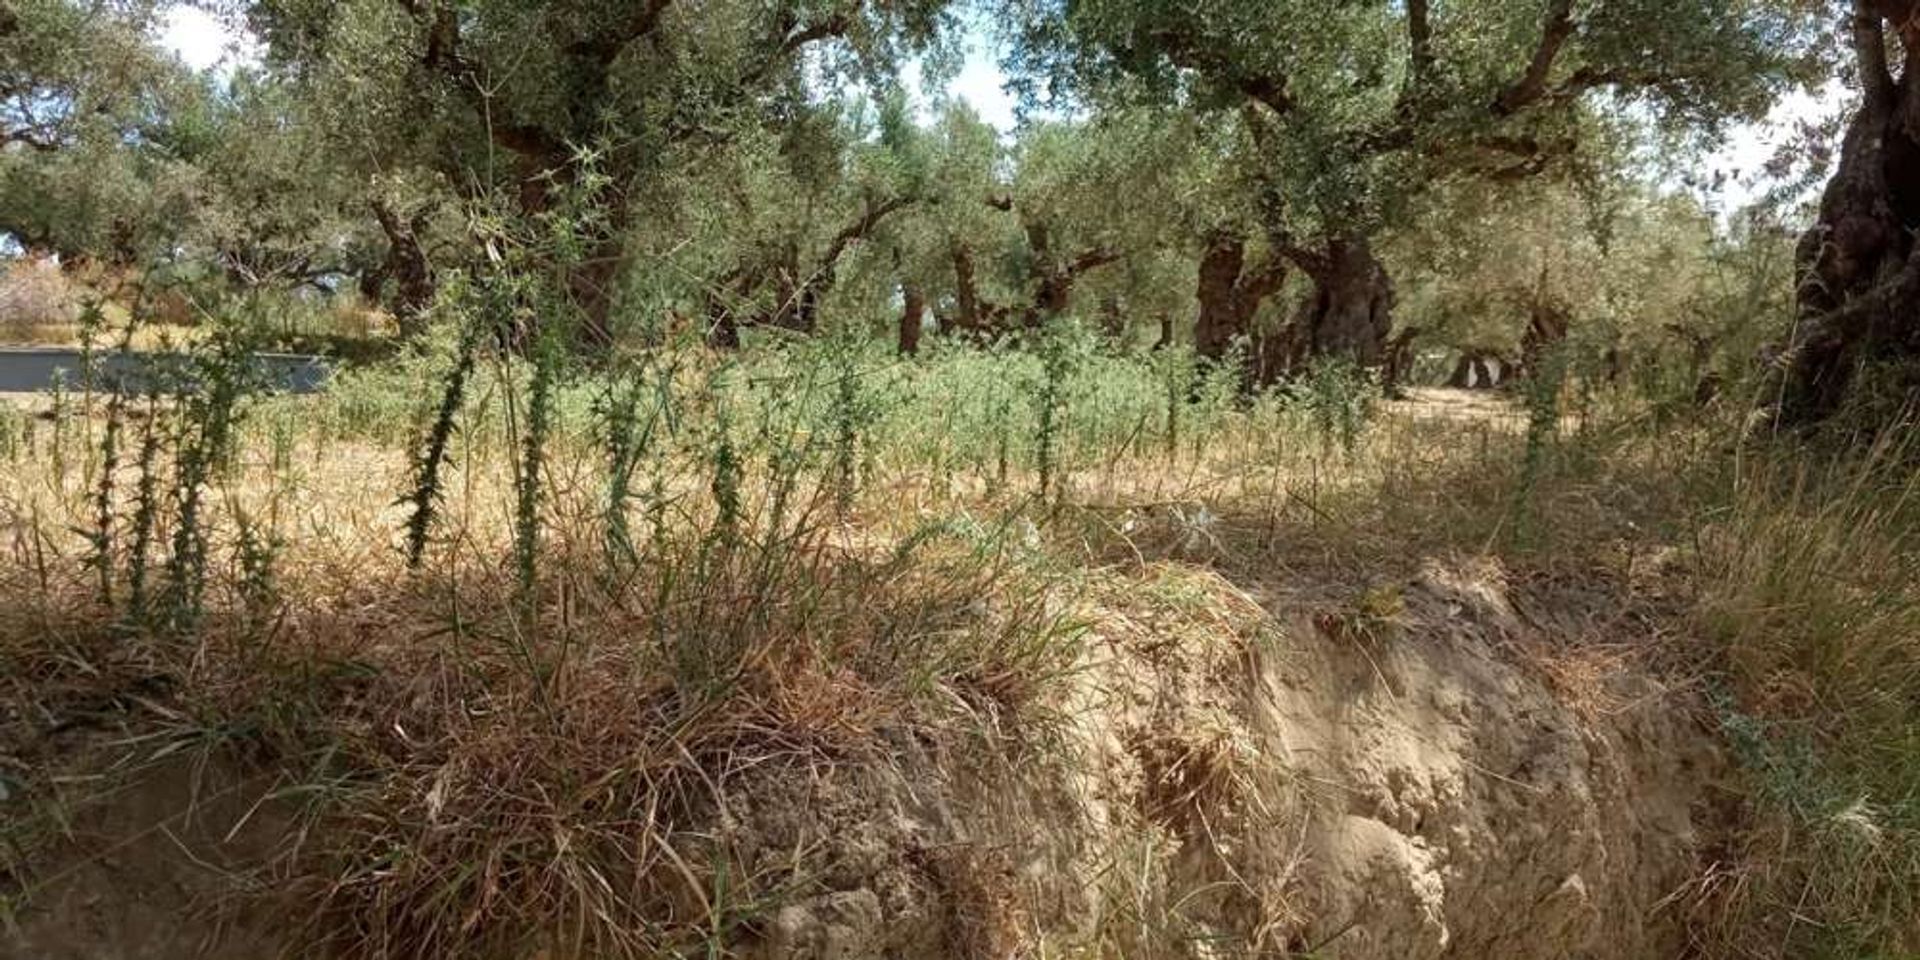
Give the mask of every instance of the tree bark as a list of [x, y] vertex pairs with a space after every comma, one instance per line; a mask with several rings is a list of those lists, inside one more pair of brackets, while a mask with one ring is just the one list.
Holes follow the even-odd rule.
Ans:
[[1473, 356], [1469, 353], [1462, 353], [1456, 362], [1455, 366], [1447, 381], [1446, 385], [1451, 388], [1462, 389], [1470, 387], [1473, 381]]
[[[600, 108], [610, 101], [619, 61], [640, 46], [657, 45], [673, 0], [648, 0], [620, 5], [621, 15], [594, 18], [583, 33], [569, 4], [549, 4], [551, 19], [542, 26], [567, 39], [557, 47], [562, 75], [567, 78], [563, 109], [536, 120], [499, 113], [491, 92], [502, 73], [478, 57], [462, 38], [465, 5], [448, 0], [403, 0], [402, 5], [421, 30], [421, 65], [445, 82], [484, 126], [492, 143], [514, 155], [520, 210], [530, 216], [546, 210], [553, 182], [575, 183], [583, 172], [573, 147], [592, 142], [602, 132]], [[614, 150], [597, 162], [617, 186], [607, 200], [607, 230], [582, 261], [567, 266], [566, 287], [581, 320], [575, 332], [576, 346], [586, 352], [603, 352], [612, 345], [617, 287], [630, 261], [628, 245], [629, 208], [623, 189], [636, 173], [633, 151]], [[850, 33], [857, 19], [840, 12], [805, 21], [799, 8], [789, 8], [767, 22], [765, 34], [749, 48], [763, 55], [747, 64], [730, 87], [754, 96], [777, 67], [793, 62], [806, 46]], [[672, 121], [656, 132], [669, 142], [707, 135], [698, 125]], [[458, 163], [448, 173], [464, 178], [470, 171]], [[816, 298], [809, 295], [805, 307], [810, 310]]]
[[800, 241], [790, 239], [770, 257], [760, 256], [728, 275], [718, 289], [738, 284], [737, 299], [746, 300], [770, 274], [775, 293], [771, 306], [750, 315], [741, 315], [737, 309], [720, 309], [713, 298], [709, 297], [710, 345], [721, 348], [738, 347], [738, 328], [751, 325], [772, 326], [810, 334], [817, 329], [820, 303], [836, 282], [839, 261], [850, 248], [867, 238], [884, 218], [916, 201], [911, 197], [899, 197], [883, 202], [866, 204], [860, 217], [838, 232], [817, 261], [802, 265]]
[[1103, 336], [1112, 341], [1120, 341], [1126, 335], [1126, 315], [1124, 306], [1118, 296], [1110, 294], [1102, 298], [1100, 312], [1100, 325]]
[[1047, 320], [1066, 311], [1071, 301], [1071, 294], [1080, 277], [1087, 271], [1116, 261], [1119, 254], [1103, 249], [1093, 249], [1063, 264], [1050, 264], [1036, 261], [1036, 291], [1033, 302], [1024, 311], [1025, 326], [1029, 329], [1037, 329]]
[[977, 264], [971, 247], [963, 242], [955, 242], [950, 249], [950, 257], [954, 271], [956, 310], [951, 326], [963, 335], [984, 342], [992, 340], [1015, 315], [1028, 327], [1038, 325], [1039, 308], [1036, 302], [1017, 314], [1014, 308], [984, 300], [979, 293]]
[[[1801, 236], [1796, 253], [1798, 321], [1789, 345], [1782, 414], [1787, 420], [1804, 424], [1824, 420], [1839, 411], [1860, 385], [1855, 380], [1869, 361], [1905, 371], [1909, 390], [1920, 386], [1920, 247], [1914, 243], [1914, 231], [1920, 228], [1920, 71], [1911, 60], [1920, 53], [1920, 0], [1856, 0], [1851, 23], [1855, 59], [1864, 98], [1844, 137], [1838, 165], [1823, 193], [1816, 222]], [[1889, 69], [1885, 31], [1889, 22], [1904, 53], [1898, 78]]]
[[1255, 305], [1247, 304], [1241, 294], [1240, 284], [1245, 256], [1245, 242], [1237, 237], [1215, 236], [1202, 254], [1198, 270], [1196, 294], [1198, 305], [1194, 334], [1195, 351], [1198, 356], [1217, 362], [1225, 358], [1235, 340], [1249, 334], [1248, 325]]
[[1032, 300], [1021, 312], [1024, 327], [1030, 330], [1037, 329], [1049, 319], [1066, 311], [1071, 301], [1071, 294], [1080, 277], [1091, 270], [1119, 260], [1118, 253], [1104, 247], [1091, 248], [1063, 262], [1056, 259], [1049, 228], [1043, 221], [1025, 220], [1023, 226], [1029, 245], [1030, 273], [1033, 292]]
[[1388, 342], [1383, 373], [1383, 386], [1388, 396], [1398, 399], [1404, 396], [1403, 383], [1411, 369], [1414, 358], [1413, 342], [1423, 330], [1419, 327], [1410, 326], [1399, 332]]
[[1339, 238], [1329, 242], [1324, 252], [1303, 259], [1315, 287], [1296, 321], [1300, 358], [1344, 357], [1364, 367], [1379, 367], [1385, 358], [1387, 336], [1392, 326], [1393, 289], [1383, 264], [1377, 259], [1367, 238]]
[[362, 299], [369, 305], [378, 306], [383, 302], [384, 288], [387, 278], [387, 266], [384, 256], [380, 263], [368, 265], [360, 273], [357, 280], [357, 289]]
[[926, 305], [924, 290], [917, 283], [903, 283], [903, 308], [898, 324], [898, 352], [905, 357], [917, 354], [921, 338]]
[[1551, 303], [1537, 302], [1531, 307], [1528, 327], [1521, 340], [1521, 373], [1527, 377], [1540, 372], [1541, 364], [1549, 351], [1565, 341], [1569, 333], [1570, 319], [1565, 310]]
[[706, 341], [709, 347], [719, 350], [735, 350], [741, 346], [740, 327], [736, 302], [730, 302], [730, 297], [742, 299], [750, 295], [758, 281], [753, 272], [745, 268], [741, 268], [712, 284], [707, 290], [705, 308], [707, 316]]
[[982, 332], [984, 328], [977, 283], [977, 271], [971, 247], [962, 242], [955, 242], [949, 251], [955, 277], [956, 313], [954, 317], [955, 324], [963, 333], [974, 334]]
[[[1248, 268], [1244, 238], [1224, 233], [1216, 233], [1209, 238], [1198, 269], [1196, 295], [1199, 305], [1194, 337], [1196, 355], [1214, 362], [1224, 361], [1237, 340], [1245, 342], [1252, 351], [1252, 322], [1262, 302], [1280, 287], [1286, 275], [1284, 262], [1271, 253], [1265, 262], [1252, 269]], [[1258, 382], [1264, 379], [1259, 372], [1250, 370], [1251, 381]], [[1245, 359], [1253, 367], [1255, 358], [1250, 356]]]
[[428, 211], [420, 211], [410, 218], [404, 218], [387, 203], [377, 200], [370, 205], [388, 241], [388, 252], [381, 272], [395, 284], [391, 307], [402, 340], [413, 341], [423, 332], [426, 312], [436, 296], [437, 286], [435, 274], [420, 244], [419, 235]]

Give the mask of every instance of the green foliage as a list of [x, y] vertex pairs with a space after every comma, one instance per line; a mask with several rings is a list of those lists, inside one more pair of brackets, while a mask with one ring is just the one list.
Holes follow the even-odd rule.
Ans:
[[405, 550], [409, 567], [418, 569], [422, 561], [439, 503], [443, 497], [443, 472], [448, 462], [457, 419], [464, 401], [481, 341], [500, 325], [465, 318], [450, 368], [440, 382], [440, 397], [429, 426], [425, 443], [415, 465], [413, 487], [403, 499], [410, 507], [406, 529]]
[[742, 483], [744, 467], [735, 444], [729, 406], [723, 401], [715, 405], [709, 456], [711, 473], [708, 488], [714, 506], [714, 516], [710, 536], [713, 542], [723, 547], [733, 546], [738, 540], [742, 511]]
[[625, 379], [609, 381], [596, 418], [603, 425], [607, 460], [607, 489], [605, 509], [605, 551], [610, 569], [617, 571], [630, 568], [640, 558], [630, 530], [629, 509], [634, 498], [635, 473], [655, 447], [657, 432], [669, 427], [672, 414], [671, 384], [676, 370], [670, 366], [663, 369], [639, 368], [621, 372]]
[[167, 581], [160, 612], [160, 623], [175, 633], [190, 634], [201, 620], [209, 557], [208, 522], [204, 514], [209, 484], [232, 454], [235, 428], [248, 395], [254, 392], [249, 344], [238, 332], [224, 331], [194, 356], [187, 378], [176, 384], [173, 400], [179, 411], [172, 428], [174, 467], [168, 505], [174, 524], [166, 567]]
[[1177, 458], [1183, 420], [1193, 391], [1196, 373], [1194, 358], [1190, 350], [1183, 348], [1162, 349], [1155, 356], [1156, 370], [1164, 386], [1165, 408], [1163, 423], [1163, 448], [1167, 459], [1171, 461]]
[[1546, 312], [1566, 322], [1569, 371], [1586, 381], [1615, 383], [1657, 403], [1689, 398], [1709, 374], [1734, 382], [1744, 379], [1764, 344], [1784, 334], [1792, 297], [1792, 234], [1760, 209], [1721, 224], [1689, 197], [1667, 194], [1623, 176], [1612, 181], [1603, 199], [1585, 195], [1576, 183], [1550, 179], [1496, 189], [1462, 185], [1432, 192], [1415, 222], [1390, 244], [1403, 322], [1423, 330], [1423, 342], [1455, 352], [1487, 353], [1517, 361], [1533, 315]]
[[1531, 535], [1536, 519], [1534, 493], [1545, 466], [1547, 456], [1560, 437], [1562, 418], [1562, 396], [1567, 380], [1568, 352], [1564, 345], [1556, 345], [1544, 351], [1533, 369], [1528, 371], [1521, 385], [1527, 412], [1527, 427], [1522, 466], [1515, 494], [1516, 533], [1523, 538]]
[[859, 473], [862, 438], [879, 415], [878, 403], [866, 383], [868, 374], [859, 367], [863, 352], [862, 339], [857, 334], [841, 333], [830, 340], [827, 349], [827, 362], [831, 364], [832, 388], [828, 414], [831, 433], [831, 454], [830, 481], [835, 491], [836, 511], [843, 516], [851, 509], [859, 491]]
[[550, 439], [553, 427], [554, 382], [561, 360], [558, 331], [549, 323], [537, 334], [520, 441], [521, 451], [514, 477], [515, 500], [514, 517], [514, 563], [524, 603], [530, 614], [537, 604], [537, 571], [541, 540], [541, 507]]
[[[1896, 957], [1915, 929], [1920, 856], [1920, 650], [1920, 601], [1915, 574], [1916, 482], [1909, 434], [1883, 436], [1871, 446], [1837, 456], [1764, 449], [1751, 452], [1698, 546], [1705, 588], [1697, 615], [1701, 632], [1717, 656], [1712, 688], [1721, 724], [1755, 800], [1757, 815], [1786, 838], [1774, 846], [1757, 830], [1747, 851], [1760, 869], [1756, 883], [1732, 896], [1729, 939], [1761, 956]], [[1792, 923], [1778, 914], [1788, 901], [1820, 924]]]
[[1376, 413], [1380, 391], [1377, 379], [1367, 370], [1342, 357], [1328, 357], [1316, 360], [1291, 393], [1293, 401], [1303, 408], [1314, 431], [1328, 449], [1337, 446], [1350, 459], [1356, 451], [1362, 432]]
[[235, 553], [239, 568], [237, 582], [240, 605], [245, 614], [250, 630], [257, 638], [268, 626], [281, 604], [280, 581], [277, 564], [286, 544], [280, 532], [236, 507], [234, 517], [237, 536]]
[[124, 428], [126, 396], [123, 390], [116, 389], [109, 400], [104, 431], [100, 443], [100, 471], [93, 497], [94, 512], [93, 523], [89, 536], [91, 551], [86, 563], [95, 568], [99, 579], [99, 597], [102, 605], [111, 608], [114, 601], [113, 586], [116, 558], [114, 533], [116, 524], [115, 497], [116, 472], [120, 465], [120, 451], [121, 435]]
[[163, 437], [157, 393], [149, 395], [142, 431], [131, 525], [131, 540], [127, 553], [128, 621], [137, 625], [148, 623], [151, 612], [148, 582], [150, 559], [160, 519], [159, 457]]
[[1044, 504], [1053, 495], [1055, 476], [1061, 466], [1058, 439], [1064, 431], [1062, 420], [1067, 416], [1070, 400], [1065, 391], [1076, 360], [1076, 350], [1085, 351], [1076, 340], [1070, 327], [1057, 323], [1044, 331], [1038, 347], [1041, 370], [1034, 388], [1034, 402], [1036, 423], [1034, 456], [1039, 498]]

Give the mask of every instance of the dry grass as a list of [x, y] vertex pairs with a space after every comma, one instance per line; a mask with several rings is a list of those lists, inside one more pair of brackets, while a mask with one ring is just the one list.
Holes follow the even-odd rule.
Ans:
[[[1813, 476], [1794, 453], [1735, 460], [1716, 425], [1570, 424], [1542, 476], [1522, 481], [1519, 424], [1497, 412], [1435, 415], [1433, 396], [1388, 412], [1349, 454], [1269, 412], [1225, 421], [1190, 453], [1134, 445], [1072, 463], [1061, 504], [1041, 510], [1026, 498], [1031, 476], [964, 476], [885, 449], [870, 454], [867, 484], [844, 517], [821, 481], [749, 474], [738, 538], [716, 536], [705, 461], [689, 450], [655, 462], [657, 513], [635, 507], [633, 562], [610, 567], [600, 538], [602, 462], [589, 434], [559, 437], [550, 462], [537, 602], [523, 604], [511, 564], [512, 439], [476, 431], [451, 476], [427, 569], [408, 573], [397, 548], [408, 457], [294, 405], [265, 409], [216, 487], [210, 615], [191, 637], [126, 629], [84, 568], [97, 420], [44, 427], [0, 469], [0, 593], [0, 655], [18, 712], [6, 750], [18, 777], [32, 782], [59, 766], [32, 746], [41, 721], [103, 698], [162, 700], [176, 730], [294, 771], [299, 784], [282, 793], [314, 824], [278, 867], [306, 925], [303, 941], [349, 956], [652, 956], [731, 943], [810, 876], [805, 862], [736, 873], [708, 827], [749, 775], [852, 761], [886, 763], [888, 736], [948, 737], [959, 726], [988, 741], [1037, 728], [1077, 654], [1076, 591], [1131, 588], [1118, 576], [1179, 559], [1232, 583], [1319, 583], [1356, 637], [1393, 627], [1393, 597], [1354, 588], [1409, 573], [1426, 557], [1492, 555], [1558, 610], [1579, 608], [1579, 587], [1619, 616], [1577, 613], [1597, 642], [1567, 651], [1526, 651], [1577, 701], [1623, 663], [1658, 664], [1683, 682], [1720, 684], [1730, 717], [1758, 719], [1763, 744], [1806, 741], [1823, 759], [1814, 777], [1837, 803], [1800, 810], [1757, 781], [1747, 835], [1698, 892], [1705, 929], [1725, 952], [1845, 928], [1878, 945], [1912, 922], [1916, 704], [1920, 699], [1912, 474], [1896, 479], [1905, 451], [1884, 451]], [[1148, 816], [1177, 832], [1236, 785], [1230, 747], [1141, 733], [1131, 745], [1152, 778]], [[975, 957], [1015, 956], [1030, 926], [989, 852], [972, 851], [937, 866], [957, 900], [954, 937]], [[255, 610], [237, 547], [240, 516], [266, 518], [277, 535], [270, 611]], [[1790, 901], [1822, 926], [1763, 921]], [[1851, 871], [1833, 868], [1835, 848], [1859, 857]]]
[[[409, 575], [393, 542], [402, 514], [391, 502], [407, 467], [397, 452], [337, 441], [277, 465], [260, 439], [218, 483], [217, 569], [208, 616], [191, 638], [121, 631], [83, 568], [87, 476], [77, 463], [63, 475], [29, 449], [12, 462], [0, 500], [12, 559], [4, 571], [6, 595], [26, 600], [0, 610], [6, 677], [36, 714], [52, 716], [146, 676], [164, 676], [169, 707], [209, 736], [297, 772], [322, 828], [289, 856], [294, 901], [314, 905], [305, 939], [347, 955], [488, 955], [548, 950], [571, 956], [642, 956], [738, 933], [740, 906], [795, 881], [797, 875], [728, 878], [699, 830], [746, 772], [873, 756], [879, 729], [937, 729], [972, 716], [1019, 716], [1074, 655], [1073, 633], [1048, 585], [994, 523], [925, 524], [913, 515], [884, 516], [857, 534], [824, 519], [826, 490], [791, 491], [786, 522], [772, 527], [774, 491], [756, 483], [744, 492], [749, 519], [736, 540], [716, 541], [705, 506], [676, 507], [632, 566], [609, 571], [597, 537], [589, 450], [556, 462], [537, 615], [528, 620], [506, 561], [509, 476], [491, 455], [456, 472], [444, 535], [428, 571]], [[285, 546], [275, 562], [276, 610], [264, 619], [244, 611], [245, 576], [231, 550], [239, 516], [271, 517]], [[72, 421], [65, 442], [79, 446], [80, 421]]]
[[1795, 455], [1749, 463], [1732, 502], [1700, 529], [1700, 599], [1692, 614], [1712, 648], [1728, 737], [1750, 779], [1752, 813], [1734, 860], [1702, 884], [1715, 911], [1712, 930], [1724, 942], [1750, 956], [1911, 956], [1920, 951], [1920, 479], [1910, 430], [1886, 433], [1866, 452], [1823, 461]]

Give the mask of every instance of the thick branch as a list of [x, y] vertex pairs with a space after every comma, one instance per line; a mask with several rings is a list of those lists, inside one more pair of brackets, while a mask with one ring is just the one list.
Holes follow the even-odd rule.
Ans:
[[1654, 69], [1637, 70], [1623, 67], [1601, 68], [1588, 66], [1575, 70], [1565, 79], [1548, 90], [1539, 98], [1539, 102], [1554, 103], [1572, 99], [1594, 89], [1607, 86], [1653, 87], [1680, 79], [1677, 75]]
[[1062, 267], [1062, 272], [1069, 277], [1076, 277], [1090, 270], [1115, 262], [1121, 258], [1119, 252], [1109, 248], [1101, 247], [1091, 249], [1074, 258]]
[[1488, 135], [1469, 141], [1466, 146], [1528, 158], [1547, 152], [1549, 148], [1536, 138], [1528, 136]]
[[1410, 107], [1413, 101], [1425, 87], [1429, 80], [1433, 64], [1429, 0], [1407, 0], [1407, 25], [1410, 57], [1409, 72], [1399, 98], [1402, 108]]
[[1266, 106], [1278, 116], [1291, 112], [1295, 104], [1287, 90], [1287, 79], [1284, 75], [1244, 72], [1239, 64], [1219, 50], [1216, 44], [1200, 41], [1182, 32], [1164, 29], [1153, 34], [1152, 39], [1176, 67], [1196, 71]]
[[[839, 260], [852, 245], [866, 238], [885, 217], [916, 202], [918, 198], [902, 195], [877, 204], [869, 203], [858, 218], [837, 232], [816, 264], [804, 276], [799, 273], [796, 248], [788, 251], [786, 264], [775, 271], [779, 286], [778, 300], [771, 309], [744, 322], [780, 326], [803, 331], [813, 330], [815, 311], [820, 299], [834, 284]], [[744, 288], [751, 291], [753, 283], [746, 283]]]
[[57, 151], [60, 147], [59, 141], [50, 134], [25, 128], [10, 130], [0, 130], [0, 148], [12, 144], [19, 144], [26, 148], [37, 152], [48, 153]]
[[1024, 321], [1029, 328], [1036, 328], [1048, 317], [1064, 312], [1068, 307], [1073, 289], [1084, 273], [1120, 259], [1118, 252], [1106, 247], [1095, 247], [1087, 250], [1057, 266], [1052, 265], [1044, 248], [1036, 249], [1033, 268], [1038, 282], [1031, 304], [1024, 310]]
[[420, 332], [420, 321], [437, 293], [434, 271], [418, 241], [431, 210], [423, 208], [409, 218], [404, 218], [385, 201], [375, 197], [368, 202], [389, 244], [382, 273], [396, 283], [392, 311], [404, 338], [411, 338]]
[[789, 56], [809, 44], [831, 38], [844, 36], [851, 29], [851, 21], [843, 14], [837, 13], [818, 22], [802, 27], [790, 26], [778, 47], [778, 52], [781, 57]]
[[[503, 148], [542, 163], [558, 163], [565, 153], [566, 142], [541, 125], [511, 122], [492, 116], [485, 80], [489, 72], [486, 65], [469, 57], [462, 47], [457, 8], [447, 0], [401, 0], [410, 14], [426, 28], [426, 48], [421, 61], [426, 67], [450, 79], [470, 106], [487, 120], [490, 137]], [[566, 44], [565, 53], [573, 60], [589, 91], [603, 91], [612, 66], [634, 43], [656, 35], [673, 0], [646, 0], [633, 15], [608, 30]]]
[[1325, 255], [1301, 247], [1289, 242], [1273, 241], [1273, 251], [1281, 257], [1292, 262], [1311, 277], [1320, 278], [1331, 272], [1333, 265], [1332, 260]]
[[421, 62], [426, 68], [447, 78], [470, 107], [485, 120], [491, 139], [500, 146], [522, 156], [544, 161], [558, 157], [565, 147], [561, 140], [537, 125], [509, 123], [493, 116], [484, 80], [485, 66], [469, 58], [462, 51], [457, 12], [452, 3], [442, 0], [426, 3], [421, 0], [402, 0], [404, 7], [426, 30], [426, 46]]
[[950, 247], [950, 255], [955, 277], [955, 292], [958, 324], [963, 329], [973, 332], [983, 331], [985, 325], [978, 290], [975, 262], [971, 248], [961, 241], [955, 240]]
[[1037, 270], [1046, 270], [1051, 257], [1051, 235], [1050, 228], [1043, 220], [1022, 218], [1022, 224], [1033, 262]]
[[774, 51], [740, 78], [741, 87], [755, 87], [790, 56], [809, 44], [832, 38], [843, 37], [851, 30], [852, 22], [845, 14], [836, 13], [815, 23], [803, 25], [794, 20], [790, 14], [782, 19], [776, 30], [777, 36], [770, 38], [765, 47]]
[[1258, 270], [1248, 273], [1241, 282], [1242, 295], [1255, 301], [1262, 300], [1276, 292], [1284, 283], [1287, 273], [1287, 262], [1285, 257], [1274, 252], [1269, 252], [1265, 261]]
[[1285, 89], [1285, 82], [1268, 76], [1243, 78], [1238, 85], [1239, 92], [1265, 105], [1277, 115], [1284, 115], [1293, 108], [1294, 102]]
[[838, 232], [832, 240], [816, 274], [830, 274], [846, 249], [852, 244], [867, 237], [885, 217], [916, 202], [917, 197], [899, 196], [875, 205], [870, 203], [859, 218]]
[[1500, 93], [1493, 108], [1496, 115], [1507, 116], [1517, 112], [1541, 98], [1547, 92], [1547, 81], [1557, 57], [1574, 31], [1572, 0], [1551, 0], [1543, 24], [1541, 39], [1521, 76]]
[[1858, 72], [1863, 91], [1863, 111], [1875, 117], [1887, 117], [1892, 110], [1895, 97], [1895, 85], [1890, 72], [1886, 56], [1886, 45], [1880, 16], [1870, 8], [1870, 0], [1855, 0], [1850, 26], [1850, 33]]

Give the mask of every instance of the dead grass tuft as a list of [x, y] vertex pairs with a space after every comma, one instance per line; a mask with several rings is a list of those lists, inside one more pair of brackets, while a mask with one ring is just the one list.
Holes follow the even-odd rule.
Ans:
[[1138, 802], [1143, 816], [1189, 842], [1207, 842], [1209, 812], [1222, 810], [1234, 797], [1237, 782], [1235, 753], [1230, 739], [1222, 732], [1206, 737], [1171, 730], [1134, 729], [1123, 736], [1127, 748], [1141, 766], [1144, 783]]
[[949, 911], [949, 942], [955, 956], [973, 960], [1012, 960], [1026, 955], [1031, 922], [1019, 896], [1017, 880], [1006, 852], [973, 844], [962, 844], [927, 851], [927, 865], [942, 890], [942, 899]]

